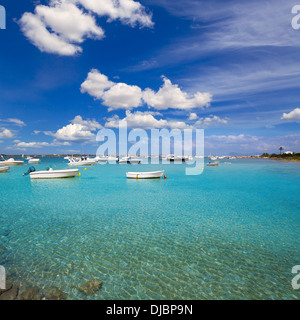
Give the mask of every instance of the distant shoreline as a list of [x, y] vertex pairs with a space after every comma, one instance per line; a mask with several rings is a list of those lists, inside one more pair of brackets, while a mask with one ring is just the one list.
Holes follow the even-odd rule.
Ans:
[[[300, 158], [284, 157], [285, 158], [276, 157], [272, 157], [254, 156], [237, 156], [234, 158], [239, 159], [258, 159], [269, 160], [287, 162], [300, 162]], [[62, 158], [70, 155], [63, 154], [57, 155], [58, 154], [53, 155], [49, 154], [51, 155], [28, 155], [30, 156], [38, 158]], [[9, 157], [16, 158], [23, 158], [22, 155], [6, 155], [5, 153], [4, 157], [11, 158]], [[91, 154], [87, 154], [88, 157], [96, 157], [96, 155]], [[73, 157], [80, 157], [82, 156], [78, 154], [74, 154]], [[205, 158], [208, 158], [210, 156], [205, 156]], [[117, 155], [117, 157], [120, 156], [122, 155]], [[144, 157], [142, 154], [141, 157]]]
[[[249, 156], [247, 157], [243, 157], [241, 158], [252, 159], [256, 159], [269, 160], [285, 162], [300, 162], [300, 161], [299, 157], [298, 159], [286, 157], [286, 158], [269, 157], [261, 157]], [[239, 158], [238, 156], [237, 158]]]
[[269, 158], [267, 159], [276, 161], [291, 162], [300, 162], [300, 159], [287, 159], [279, 158], [281, 159], [275, 158]]

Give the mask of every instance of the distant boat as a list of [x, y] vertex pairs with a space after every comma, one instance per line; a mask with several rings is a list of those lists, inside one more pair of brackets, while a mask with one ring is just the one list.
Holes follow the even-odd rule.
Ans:
[[30, 172], [29, 174], [31, 179], [48, 179], [67, 178], [72, 178], [76, 176], [78, 172], [78, 169], [72, 169], [58, 170], [54, 170], [51, 168], [48, 170], [42, 171], [38, 171]]
[[96, 162], [103, 163], [110, 162], [114, 162], [118, 161], [118, 158], [117, 157], [109, 156], [98, 156], [95, 158]]
[[0, 165], [2, 166], [3, 165], [7, 166], [6, 165], [12, 166], [13, 165], [21, 165], [25, 162], [23, 161], [18, 161], [13, 159], [15, 158], [10, 158], [7, 160], [0, 161]]
[[32, 158], [28, 160], [28, 163], [31, 164], [38, 164], [42, 161], [40, 159], [36, 158]]
[[129, 157], [127, 156], [128, 157], [124, 157], [118, 160], [118, 163], [121, 164], [138, 164], [142, 162], [142, 160], [141, 159]]
[[97, 163], [106, 163], [107, 161], [107, 157], [102, 157], [96, 156], [95, 159]]
[[164, 171], [154, 171], [152, 172], [128, 172], [126, 173], [126, 177], [129, 179], [150, 179], [161, 178], [163, 175]]
[[105, 157], [107, 161], [111, 162], [115, 162], [118, 161], [118, 158], [113, 156], [103, 156]]
[[0, 167], [0, 173], [2, 173], [6, 172], [11, 168], [7, 166], [3, 166], [5, 167]]
[[166, 161], [175, 162], [184, 162], [190, 160], [190, 158], [189, 157], [181, 156], [169, 155], [163, 158], [162, 159]]
[[90, 166], [95, 164], [96, 162], [96, 160], [94, 159], [90, 159], [86, 157], [82, 157], [81, 159], [69, 158], [69, 162], [68, 165], [71, 166]]
[[206, 166], [219, 166], [219, 162], [210, 162], [206, 164], [208, 165]]

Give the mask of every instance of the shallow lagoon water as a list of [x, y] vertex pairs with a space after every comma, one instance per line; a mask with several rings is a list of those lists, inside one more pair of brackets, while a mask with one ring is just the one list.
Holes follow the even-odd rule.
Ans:
[[[220, 167], [206, 167], [202, 175], [185, 176], [185, 164], [155, 165], [97, 165], [80, 169], [81, 176], [74, 179], [42, 180], [31, 181], [29, 177], [23, 177], [22, 173], [28, 170], [28, 166], [11, 167], [9, 174], [0, 174], [0, 228], [5, 231], [5, 235], [0, 235], [0, 264], [4, 265], [10, 276], [28, 286], [36, 286], [40, 288], [58, 287], [67, 293], [69, 299], [299, 299], [299, 292], [292, 289], [292, 266], [300, 264], [300, 206], [299, 202], [300, 182], [300, 163], [291, 163], [262, 160], [240, 159], [228, 164], [222, 162]], [[157, 180], [126, 180], [125, 171], [154, 171], [163, 168], [169, 178]], [[85, 296], [77, 289], [81, 284], [91, 279], [102, 279], [103, 288], [93, 296]], [[68, 167], [62, 158], [42, 158], [42, 163], [35, 166], [37, 170], [43, 170], [50, 164], [58, 169]]]

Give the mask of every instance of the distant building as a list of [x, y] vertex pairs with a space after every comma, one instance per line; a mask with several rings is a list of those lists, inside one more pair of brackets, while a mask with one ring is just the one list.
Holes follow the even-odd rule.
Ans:
[[291, 151], [287, 151], [283, 153], [289, 155], [291, 155], [295, 153]]

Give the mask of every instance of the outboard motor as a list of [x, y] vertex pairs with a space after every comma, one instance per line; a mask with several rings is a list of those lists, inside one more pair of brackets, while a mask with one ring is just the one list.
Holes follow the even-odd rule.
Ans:
[[30, 174], [31, 172], [35, 172], [36, 171], [35, 167], [31, 166], [27, 172], [22, 175], [25, 176], [26, 176]]

